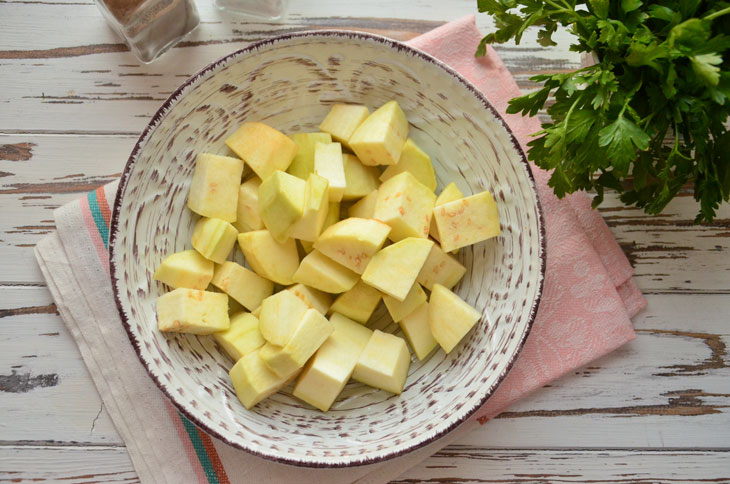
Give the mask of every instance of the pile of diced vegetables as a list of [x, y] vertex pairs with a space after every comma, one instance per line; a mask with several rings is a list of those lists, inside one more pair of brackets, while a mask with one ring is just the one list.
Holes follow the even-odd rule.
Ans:
[[[453, 182], [436, 195], [437, 182], [430, 158], [409, 136], [409, 124], [397, 101], [390, 101], [371, 113], [365, 105], [334, 104], [316, 133], [285, 134], [261, 122], [246, 122], [225, 141], [238, 158], [205, 153], [198, 154], [187, 206], [201, 216], [192, 234], [192, 249], [168, 255], [154, 273], [154, 278], [175, 289], [157, 298], [158, 330], [212, 335], [235, 363], [229, 374], [242, 405], [249, 409], [294, 380], [293, 396], [323, 411], [328, 410], [350, 379], [399, 395], [404, 387], [411, 360], [409, 348], [422, 361], [440, 346], [448, 354], [481, 318], [481, 314], [452, 291], [467, 270], [452, 254], [461, 248], [501, 234], [497, 207], [489, 191], [465, 197]], [[366, 326], [381, 299], [407, 339]], [[236, 240], [250, 269], [228, 259]], [[220, 291], [207, 290], [210, 284]]]

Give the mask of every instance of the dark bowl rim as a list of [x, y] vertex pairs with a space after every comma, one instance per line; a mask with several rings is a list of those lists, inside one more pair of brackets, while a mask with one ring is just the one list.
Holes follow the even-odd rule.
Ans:
[[[488, 400], [504, 380], [523, 350], [525, 342], [532, 329], [543, 293], [546, 268], [546, 239], [544, 215], [532, 170], [523, 150], [511, 129], [497, 110], [480, 90], [450, 66], [421, 50], [395, 40], [379, 35], [366, 32], [332, 29], [322, 29], [283, 34], [252, 43], [214, 61], [190, 77], [169, 96], [155, 113], [135, 144], [121, 175], [112, 211], [109, 244], [109, 267], [115, 303], [125, 330], [140, 361], [156, 385], [180, 413], [209, 434], [233, 447], [262, 458], [282, 464], [313, 468], [339, 468], [369, 465], [383, 462], [414, 451], [436, 441], [457, 428], [471, 418]], [[127, 183], [138, 156], [148, 137], [166, 115], [170, 108], [180, 100], [180, 94], [187, 88], [196, 83], [209, 73], [235, 58], [253, 52], [265, 46], [296, 38], [323, 37], [329, 36], [352, 38], [374, 41], [399, 52], [403, 51], [441, 68], [474, 94], [501, 124], [507, 132], [529, 178], [531, 187], [535, 197], [539, 228], [538, 232], [541, 264], [537, 294], [530, 310], [530, 317], [517, 348], [504, 370], [476, 405], [441, 431], [407, 448], [365, 459], [344, 462], [306, 461], [268, 454], [245, 446], [225, 437], [189, 412], [162, 383], [154, 373], [141, 353], [141, 343], [133, 333], [131, 323], [123, 309], [118, 282], [118, 272], [115, 262], [116, 241], [119, 230], [119, 210], [122, 204]]]

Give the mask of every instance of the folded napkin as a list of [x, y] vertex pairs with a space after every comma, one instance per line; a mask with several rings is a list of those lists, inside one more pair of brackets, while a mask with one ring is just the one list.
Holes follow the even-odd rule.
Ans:
[[[425, 447], [384, 463], [344, 469], [318, 469], [298, 468], [266, 461], [231, 447], [207, 435], [175, 410], [148, 376], [132, 348], [115, 307], [109, 278], [108, 253], [110, 202], [114, 200], [117, 184], [113, 182], [54, 212], [57, 230], [37, 244], [36, 255], [60, 314], [74, 338], [105, 405], [127, 447], [142, 484], [284, 482], [313, 483], [386, 483], [474, 428], [478, 428], [515, 401], [542, 386], [611, 351], [635, 337], [630, 319], [647, 304], [632, 279], [632, 269], [598, 212], [591, 210], [586, 196], [576, 195], [559, 202], [547, 185], [548, 174], [532, 166], [545, 214], [547, 241], [547, 272], [542, 300], [533, 329], [516, 364], [498, 390], [472, 418], [451, 433]], [[409, 42], [448, 64], [476, 85], [504, 116], [523, 146], [531, 133], [540, 129], [537, 119], [504, 114], [507, 100], [520, 93], [514, 80], [492, 48], [483, 59], [472, 56], [481, 37], [471, 16], [447, 24]]]

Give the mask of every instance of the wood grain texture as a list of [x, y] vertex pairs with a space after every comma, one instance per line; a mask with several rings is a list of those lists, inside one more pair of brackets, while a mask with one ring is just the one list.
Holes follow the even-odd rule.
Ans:
[[[391, 484], [423, 484], [438, 483], [481, 484], [486, 483], [543, 484], [551, 482], [568, 483], [662, 484], [702, 483], [730, 484], [730, 469], [727, 465], [730, 453], [726, 451], [584, 451], [516, 450], [492, 450], [464, 445], [452, 445], [396, 479]], [[61, 482], [70, 484], [139, 483], [124, 448], [117, 447], [65, 448], [36, 446], [20, 447], [0, 447], [0, 482]]]

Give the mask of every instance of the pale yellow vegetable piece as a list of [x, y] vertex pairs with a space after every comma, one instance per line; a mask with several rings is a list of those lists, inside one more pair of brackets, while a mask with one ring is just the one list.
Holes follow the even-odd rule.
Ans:
[[374, 190], [365, 196], [348, 208], [348, 214], [350, 217], [365, 218], [373, 218], [378, 194], [378, 190]]
[[384, 294], [383, 299], [385, 305], [394, 322], [399, 322], [410, 314], [427, 300], [427, 296], [421, 285], [415, 282], [403, 301], [400, 301], [390, 296]]
[[318, 133], [300, 133], [291, 135], [291, 139], [295, 142], [298, 147], [297, 153], [286, 172], [305, 180], [314, 172], [314, 146], [317, 142], [328, 143], [332, 143], [332, 136], [328, 133]]
[[258, 191], [262, 181], [259, 178], [254, 176], [240, 185], [238, 196], [237, 218], [235, 223], [233, 224], [239, 232], [244, 232], [263, 229], [264, 225], [259, 214], [258, 201]]
[[[460, 189], [456, 185], [455, 183], [451, 182], [442, 191], [437, 198], [434, 206], [436, 207], [452, 201], [460, 199], [464, 196]], [[432, 217], [431, 221], [429, 234], [436, 240], [440, 240], [440, 238], [434, 217]]]
[[417, 358], [422, 361], [438, 346], [438, 342], [434, 338], [429, 325], [428, 308], [430, 303], [424, 302], [414, 311], [399, 322], [400, 327]]
[[356, 283], [359, 277], [358, 274], [327, 257], [315, 249], [306, 256], [301, 262], [296, 272], [293, 277], [294, 281], [328, 293], [338, 294], [350, 290]]
[[394, 335], [375, 330], [366, 346], [361, 353], [352, 375], [352, 378], [362, 383], [396, 394], [400, 394], [404, 386], [410, 364], [410, 353], [404, 340]]
[[157, 310], [158, 330], [164, 331], [197, 334], [203, 335], [228, 329], [230, 323], [228, 313], [228, 296], [225, 294], [185, 288], [179, 288], [160, 296], [157, 300]]
[[234, 361], [237, 361], [244, 356], [260, 348], [266, 343], [259, 330], [259, 321], [255, 316], [247, 312], [240, 312], [230, 316], [230, 326], [227, 330], [213, 333], [214, 338]]
[[323, 314], [327, 314], [329, 309], [332, 304], [332, 296], [326, 293], [302, 284], [294, 284], [296, 285], [286, 288], [311, 307], [317, 310]]
[[431, 291], [433, 284], [437, 283], [442, 285], [449, 289], [453, 287], [459, 282], [466, 272], [466, 268], [453, 256], [444, 252], [439, 245], [435, 243], [416, 280], [425, 287]]
[[298, 398], [323, 411], [327, 411], [340, 393], [350, 378], [362, 350], [367, 344], [373, 331], [335, 312], [330, 319], [334, 329], [301, 373], [294, 388], [293, 395]]
[[294, 283], [293, 276], [299, 264], [299, 258], [294, 238], [282, 243], [277, 242], [267, 230], [244, 232], [238, 235], [239, 245], [248, 263], [257, 274], [278, 284], [289, 285]]
[[501, 232], [497, 206], [492, 196], [487, 190], [480, 193], [444, 204], [434, 209], [434, 216], [440, 237], [441, 246], [444, 251], [449, 252], [462, 247], [480, 242], [499, 235]]
[[354, 154], [343, 153], [343, 163], [346, 181], [346, 186], [343, 196], [343, 200], [354, 200], [362, 198], [378, 188], [380, 183], [378, 180], [379, 172], [376, 166], [364, 166]]
[[257, 350], [242, 357], [232, 368], [229, 374], [238, 398], [245, 407], [245, 408], [250, 409], [264, 399], [275, 393], [286, 385], [289, 379], [279, 377], [265, 365], [259, 354], [261, 350]]
[[405, 171], [409, 172], [421, 183], [432, 191], [436, 189], [437, 184], [434, 169], [429, 155], [416, 145], [412, 138], [409, 138], [404, 145], [398, 163], [390, 166], [380, 175], [380, 180], [385, 181]]
[[347, 218], [327, 228], [314, 244], [314, 248], [318, 250], [328, 257], [359, 274], [364, 271], [372, 257], [384, 244], [391, 229], [387, 224], [373, 219]]
[[409, 126], [405, 114], [396, 101], [389, 101], [368, 116], [353, 133], [349, 140], [349, 145], [364, 165], [393, 165], [398, 162], [404, 144], [408, 136]]
[[186, 288], [204, 290], [208, 285], [213, 277], [214, 263], [204, 257], [194, 250], [186, 250], [180, 252], [171, 254], [165, 258], [153, 274], [153, 278], [173, 288]]
[[327, 216], [323, 225], [322, 230], [323, 231], [340, 220], [340, 213], [341, 211], [340, 202], [330, 202], [328, 208]]
[[273, 282], [234, 262], [226, 261], [216, 267], [214, 276], [211, 282], [215, 286], [243, 305], [247, 310], [252, 310], [258, 307], [265, 298], [272, 295], [274, 288]]
[[308, 178], [305, 184], [305, 191], [303, 211], [302, 215], [291, 230], [291, 237], [301, 240], [313, 242], [319, 237], [327, 217], [329, 206], [329, 183], [327, 179], [312, 173]]
[[259, 188], [259, 213], [264, 224], [274, 238], [279, 242], [283, 242], [288, 239], [295, 225], [300, 219], [304, 211], [305, 191], [305, 181], [282, 171], [276, 171], [262, 182]]
[[307, 361], [317, 350], [333, 331], [333, 327], [326, 317], [314, 308], [310, 308], [303, 316], [289, 342], [283, 347], [275, 346], [268, 342], [260, 351], [260, 356], [264, 362], [273, 372], [282, 377], [289, 377], [304, 366]]
[[288, 137], [279, 131], [263, 123], [257, 122], [249, 122], [243, 124], [230, 136], [225, 140], [225, 144], [247, 163], [256, 174], [264, 181], [277, 170], [285, 171], [291, 163], [297, 151], [297, 145]]
[[348, 141], [355, 130], [369, 115], [369, 109], [365, 106], [360, 105], [334, 104], [325, 118], [319, 126], [320, 130], [330, 134], [334, 140], [348, 147]]
[[238, 190], [244, 166], [242, 160], [235, 158], [205, 153], [200, 153], [197, 157], [187, 202], [187, 206], [194, 212], [206, 217], [216, 218], [230, 222], [235, 221], [237, 216], [237, 208]]
[[436, 197], [432, 191], [422, 184], [408, 172], [404, 172], [384, 182], [379, 189], [373, 218], [380, 220], [390, 225], [392, 229], [389, 235], [390, 240], [398, 241], [408, 237], [418, 237], [427, 238]]
[[339, 313], [361, 324], [366, 324], [372, 315], [381, 299], [382, 295], [379, 291], [360, 280], [356, 284], [352, 289], [339, 295], [329, 309], [333, 313]]
[[363, 281], [398, 300], [403, 301], [410, 291], [433, 245], [433, 241], [419, 238], [407, 238], [386, 247], [374, 255], [362, 276]]
[[201, 218], [196, 224], [191, 239], [192, 244], [194, 249], [198, 251], [202, 256], [216, 263], [222, 263], [227, 259], [235, 243], [238, 232], [235, 227], [229, 223], [220, 219], [212, 218]]
[[283, 346], [287, 344], [290, 340], [306, 311], [310, 309], [308, 304], [303, 301], [291, 291], [281, 291], [263, 300], [261, 306], [261, 310], [259, 316], [259, 327], [263, 337], [268, 342], [274, 345]]
[[331, 143], [327, 144], [319, 142], [315, 144], [314, 161], [314, 173], [327, 179], [329, 183], [329, 200], [333, 202], [339, 202], [343, 197], [346, 187], [346, 182], [341, 144], [339, 143]]
[[471, 306], [450, 290], [436, 283], [432, 290], [429, 305], [429, 326], [434, 337], [447, 354], [451, 351], [481, 318], [481, 313]]

